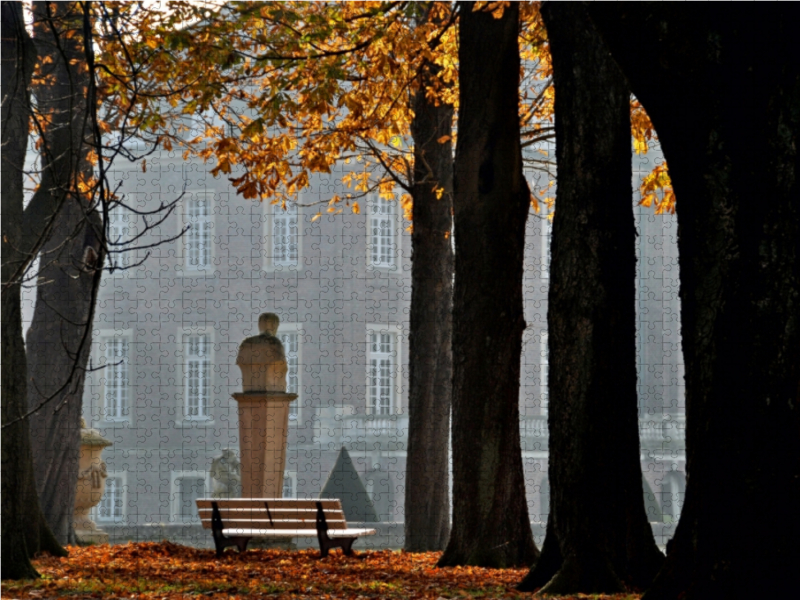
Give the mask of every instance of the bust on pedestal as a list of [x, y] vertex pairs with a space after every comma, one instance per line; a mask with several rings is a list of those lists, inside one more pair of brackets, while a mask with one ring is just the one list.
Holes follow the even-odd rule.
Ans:
[[296, 394], [286, 393], [286, 376], [288, 368], [282, 343], [276, 336], [279, 323], [279, 317], [271, 312], [260, 315], [258, 323], [259, 335], [246, 338], [240, 345], [236, 361], [242, 372], [243, 392], [231, 394], [238, 403], [242, 498], [280, 498], [282, 494], [287, 442], [289, 405], [297, 398]]

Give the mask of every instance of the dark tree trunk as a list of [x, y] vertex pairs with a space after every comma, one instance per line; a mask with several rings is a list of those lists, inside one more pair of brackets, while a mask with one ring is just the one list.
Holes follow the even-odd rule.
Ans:
[[563, 561], [558, 572], [542, 589], [543, 594], [619, 593], [629, 586], [641, 588], [648, 586], [663, 561], [646, 516], [642, 494], [637, 401], [635, 287], [636, 266], [635, 231], [632, 201], [631, 134], [629, 112], [630, 94], [626, 83], [580, 3], [546, 4], [541, 11], [548, 31], [554, 72], [558, 185], [554, 223], [548, 317], [550, 368], [550, 448], [551, 516]]
[[[101, 252], [98, 236], [102, 225], [96, 212], [89, 227], [88, 203], [76, 192], [78, 175], [88, 180], [93, 173], [88, 157], [89, 146], [84, 141], [88, 131], [87, 102], [88, 76], [83, 46], [81, 14], [76, 4], [51, 2], [49, 15], [45, 2], [35, 2], [34, 7], [35, 20], [34, 38], [41, 55], [50, 58], [41, 71], [51, 79], [33, 89], [40, 109], [50, 116], [46, 137], [47, 147], [64, 149], [45, 160], [42, 193], [49, 193], [56, 198], [65, 194], [57, 221], [42, 249], [34, 318], [26, 337], [28, 372], [28, 405], [31, 410], [53, 396], [46, 406], [31, 416], [30, 423], [35, 475], [41, 507], [55, 536], [61, 544], [77, 543], [72, 527], [79, 464], [80, 424], [85, 368], [89, 358], [91, 325], [89, 318], [93, 301], [93, 286]], [[83, 263], [90, 247], [91, 268]]]
[[[635, 340], [635, 231], [632, 207], [629, 106], [628, 87], [580, 5], [572, 4], [544, 6], [543, 11], [553, 58], [557, 116], [558, 204], [554, 227], [548, 319], [550, 351], [550, 472], [553, 528], [562, 559], [561, 569], [543, 590], [553, 594], [620, 592], [625, 584], [641, 588], [650, 583], [663, 558], [655, 544], [642, 502], [637, 410]], [[539, 561], [540, 580], [556, 561]]]
[[557, 536], [554, 530], [554, 522], [552, 504], [552, 499], [550, 511], [548, 518], [545, 538], [540, 555], [536, 562], [517, 587], [518, 591], [535, 591], [547, 584], [560, 569], [563, 561]]
[[460, 84], [459, 133], [454, 172], [454, 216], [456, 255], [453, 318], [453, 530], [439, 566], [470, 565], [500, 568], [532, 564], [537, 555], [527, 509], [519, 432], [519, 400], [521, 347], [524, 328], [522, 286], [525, 228], [531, 197], [522, 170], [518, 108], [520, 62], [517, 39], [519, 6], [512, 3], [498, 20], [486, 12], [473, 12], [473, 3], [461, 3], [459, 42]]
[[[63, 544], [78, 544], [72, 527], [80, 453], [80, 426], [85, 373], [89, 355], [91, 337], [84, 338], [94, 298], [92, 289], [95, 272], [83, 266], [82, 260], [87, 248], [92, 248], [96, 257], [102, 252], [92, 229], [81, 222], [86, 218], [76, 202], [69, 202], [62, 210], [51, 240], [41, 255], [41, 264], [51, 263], [38, 274], [47, 282], [38, 286], [36, 305], [32, 324], [26, 335], [26, 346], [29, 381], [28, 388], [28, 403], [30, 410], [54, 394], [55, 398], [30, 418], [31, 438], [37, 489], [42, 510], [56, 538]], [[71, 377], [72, 381], [62, 391], [58, 391]], [[95, 227], [103, 227], [98, 218]]]
[[[756, 15], [743, 7], [704, 5], [689, 11], [675, 6], [649, 3], [588, 9], [658, 131], [677, 198], [684, 361], [686, 368], [687, 440], [687, 487], [684, 508], [666, 561], [645, 599], [784, 597], [796, 589], [800, 531], [796, 512], [800, 502], [800, 199], [797, 144], [800, 131], [800, 65], [793, 12], [779, 4]], [[742, 531], [742, 518], [754, 524]]]
[[[433, 83], [437, 67], [426, 61], [419, 72], [419, 88], [414, 101], [414, 117], [411, 127], [415, 145], [415, 164], [413, 192], [412, 287], [410, 324], [409, 421], [405, 498], [405, 550], [417, 552], [442, 550], [447, 542], [450, 530], [448, 443], [450, 435], [450, 409], [452, 390], [452, 324], [451, 317], [453, 264], [452, 241], [452, 178], [453, 162], [451, 142], [439, 143], [440, 138], [451, 135], [454, 108], [446, 104], [437, 105], [426, 96], [425, 89]], [[436, 188], [444, 190], [438, 198]]]
[[26, 385], [26, 358], [22, 335], [20, 269], [28, 257], [23, 225], [23, 169], [28, 138], [30, 82], [37, 52], [25, 29], [21, 3], [3, 2], [2, 8], [2, 176], [2, 396], [2, 575], [2, 579], [32, 578], [39, 576], [28, 558], [42, 550], [65, 555], [49, 530], [40, 510], [34, 482], [29, 425], [28, 420], [19, 420], [27, 410]]

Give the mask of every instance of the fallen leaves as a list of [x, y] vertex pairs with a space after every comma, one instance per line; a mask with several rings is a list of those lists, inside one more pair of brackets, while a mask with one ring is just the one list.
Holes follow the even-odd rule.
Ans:
[[[42, 557], [33, 562], [43, 578], [33, 581], [4, 581], [3, 597], [11, 598], [49, 598], [53, 597], [162, 599], [177, 598], [242, 598], [253, 596], [269, 598], [348, 599], [414, 599], [451, 600], [457, 598], [532, 598], [531, 594], [517, 593], [514, 588], [528, 569], [497, 570], [474, 567], [436, 568], [439, 553], [409, 553], [387, 550], [357, 552], [357, 557], [347, 557], [337, 552], [322, 560], [317, 550], [286, 551], [253, 549], [241, 554], [230, 550], [219, 560], [212, 550], [199, 550], [164, 541], [160, 543], [133, 543], [112, 546], [104, 545], [81, 548], [69, 548], [70, 556], [66, 558]], [[613, 598], [619, 600], [636, 600], [639, 596], [581, 596], [572, 598]]]

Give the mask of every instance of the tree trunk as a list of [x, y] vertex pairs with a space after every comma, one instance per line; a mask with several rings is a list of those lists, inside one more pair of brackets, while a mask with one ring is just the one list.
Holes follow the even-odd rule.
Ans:
[[537, 555], [527, 509], [519, 431], [519, 399], [522, 334], [524, 329], [522, 286], [525, 228], [531, 197], [522, 170], [518, 108], [520, 62], [517, 39], [519, 6], [512, 3], [498, 20], [486, 12], [473, 12], [473, 3], [461, 3], [459, 41], [460, 85], [459, 132], [454, 172], [454, 216], [456, 255], [453, 318], [453, 530], [439, 566], [470, 565], [501, 568], [531, 564]]
[[[103, 226], [95, 212], [92, 225], [88, 226], [88, 202], [76, 192], [78, 175], [88, 180], [93, 172], [88, 158], [89, 146], [84, 142], [88, 131], [87, 104], [88, 74], [84, 55], [81, 16], [78, 6], [68, 3], [50, 3], [50, 14], [45, 2], [36, 2], [34, 36], [41, 55], [50, 58], [41, 71], [49, 80], [33, 89], [39, 106], [50, 118], [46, 131], [46, 147], [61, 150], [44, 161], [42, 192], [58, 197], [66, 194], [56, 223], [42, 249], [33, 322], [26, 336], [28, 371], [28, 405], [31, 410], [53, 396], [46, 406], [31, 416], [30, 423], [35, 475], [41, 507], [55, 536], [61, 544], [77, 543], [72, 527], [80, 451], [80, 423], [85, 372], [90, 350], [90, 315], [93, 302], [93, 286], [101, 250], [97, 235]], [[91, 248], [92, 266], [84, 265], [87, 248]]]
[[25, 29], [21, 3], [3, 2], [2, 7], [2, 143], [2, 304], [2, 481], [2, 579], [32, 578], [39, 576], [28, 558], [42, 550], [65, 555], [50, 532], [40, 510], [34, 483], [29, 424], [27, 420], [18, 420], [26, 411], [26, 356], [22, 337], [20, 267], [27, 258], [23, 232], [23, 170], [28, 139], [30, 81], [36, 59], [36, 50]]
[[[436, 75], [437, 67], [426, 61], [421, 68], [418, 89], [414, 101], [414, 117], [411, 127], [415, 145], [415, 163], [413, 192], [412, 289], [410, 323], [409, 422], [405, 498], [405, 550], [415, 552], [443, 550], [450, 534], [449, 467], [450, 408], [452, 391], [452, 324], [451, 317], [453, 264], [452, 241], [452, 178], [453, 162], [451, 142], [439, 143], [440, 138], [451, 135], [454, 109], [451, 105], [438, 104], [426, 97], [426, 90]], [[438, 198], [436, 188], [443, 190]]]
[[541, 11], [547, 28], [554, 70], [558, 188], [554, 224], [548, 318], [550, 365], [550, 448], [551, 516], [563, 561], [559, 571], [542, 589], [543, 594], [619, 593], [627, 587], [644, 588], [651, 582], [663, 560], [646, 517], [642, 493], [637, 403], [635, 285], [636, 268], [635, 229], [632, 203], [631, 134], [629, 112], [630, 93], [622, 75], [580, 4], [546, 4]]
[[[800, 215], [797, 142], [800, 131], [800, 71], [793, 14], [780, 4], [754, 16], [752, 10], [705, 5], [689, 11], [669, 5], [641, 4], [588, 9], [635, 93], [652, 118], [662, 144], [677, 198], [684, 361], [686, 368], [687, 439], [687, 489], [683, 512], [666, 561], [645, 599], [779, 597], [796, 588], [800, 530], [796, 513], [800, 498]], [[754, 523], [744, 531], [738, 526], [744, 518]]]
[[552, 501], [550, 511], [548, 518], [545, 538], [540, 555], [530, 570], [517, 587], [518, 591], [529, 592], [537, 590], [547, 584], [560, 569], [563, 561], [560, 550], [559, 543], [554, 528]]

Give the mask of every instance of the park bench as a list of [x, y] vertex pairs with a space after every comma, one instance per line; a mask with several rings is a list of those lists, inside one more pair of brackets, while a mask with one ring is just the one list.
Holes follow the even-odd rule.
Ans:
[[301, 499], [268, 499], [249, 498], [245, 499], [200, 499], [196, 501], [203, 528], [212, 530], [217, 556], [221, 556], [224, 548], [235, 545], [241, 551], [245, 551], [251, 538], [317, 537], [322, 557], [327, 556], [330, 549], [340, 547], [346, 555], [352, 555], [352, 544], [358, 537], [376, 534], [376, 529], [349, 528], [338, 499], [305, 500]]

